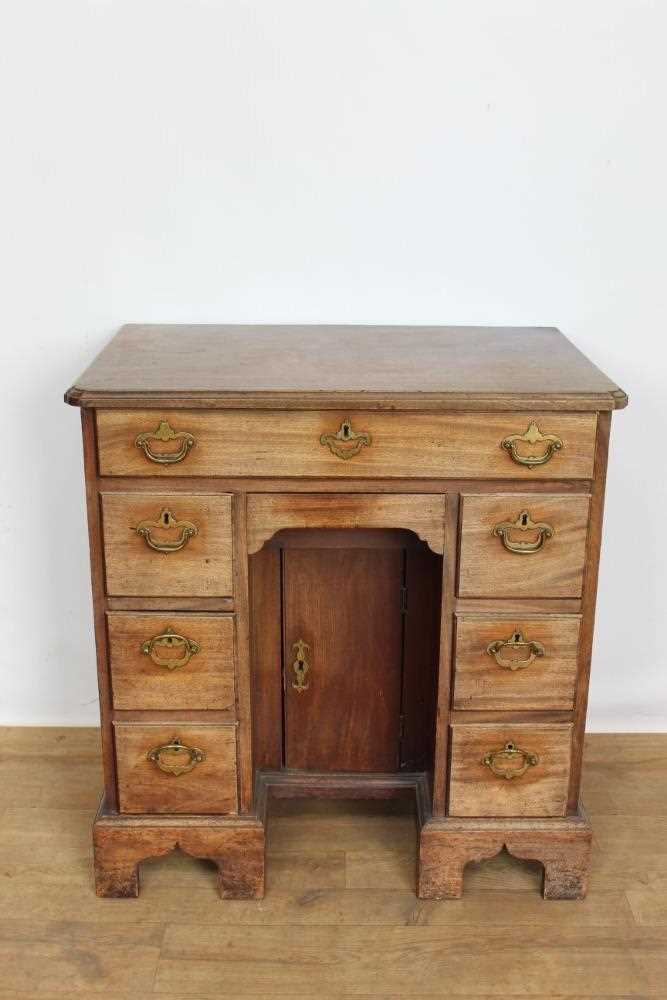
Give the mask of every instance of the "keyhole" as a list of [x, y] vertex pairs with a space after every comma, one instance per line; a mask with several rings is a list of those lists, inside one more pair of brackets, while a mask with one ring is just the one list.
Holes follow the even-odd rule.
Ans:
[[169, 522], [169, 515], [167, 511], [163, 515], [163, 521], [165, 526], [168, 526]]
[[527, 513], [523, 513], [521, 516], [521, 523], [524, 528], [527, 524], [528, 517]]
[[348, 439], [350, 432], [350, 426], [347, 424], [343, 424], [343, 436]]
[[515, 633], [513, 637], [513, 641], [516, 643], [517, 642], [519, 642], [519, 633]]

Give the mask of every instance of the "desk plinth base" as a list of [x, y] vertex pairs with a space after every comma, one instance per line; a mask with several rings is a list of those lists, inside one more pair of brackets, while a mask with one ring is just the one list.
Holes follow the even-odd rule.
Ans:
[[[137, 897], [139, 893], [139, 866], [140, 862], [167, 855], [178, 848], [190, 856], [211, 860], [217, 867], [220, 896], [225, 899], [260, 899], [264, 897], [265, 825], [258, 817], [122, 815], [106, 811], [102, 802], [93, 826], [96, 895], [107, 898]], [[421, 899], [457, 899], [462, 897], [464, 868], [467, 863], [491, 859], [504, 848], [515, 858], [540, 862], [544, 868], [543, 895], [545, 899], [581, 899], [585, 896], [590, 865], [592, 830], [583, 812], [563, 819], [531, 819], [425, 818], [417, 808], [420, 821], [418, 895]]]
[[221, 897], [227, 899], [256, 899], [264, 896], [264, 861], [265, 843], [264, 826], [258, 818], [244, 816], [234, 817], [199, 816], [121, 815], [105, 812], [103, 802], [93, 824], [93, 834], [96, 895], [107, 898], [136, 897], [139, 893], [139, 864], [143, 861], [166, 855], [178, 848], [189, 855], [210, 860], [216, 864], [218, 871], [218, 884]]
[[543, 895], [545, 899], [581, 899], [585, 896], [590, 863], [592, 831], [584, 813], [559, 819], [524, 819], [518, 818], [498, 819], [454, 818], [430, 819], [421, 827], [418, 890], [419, 897], [426, 899], [457, 899], [462, 896], [464, 867], [468, 863], [491, 859], [505, 847], [513, 857], [541, 862], [544, 868]]

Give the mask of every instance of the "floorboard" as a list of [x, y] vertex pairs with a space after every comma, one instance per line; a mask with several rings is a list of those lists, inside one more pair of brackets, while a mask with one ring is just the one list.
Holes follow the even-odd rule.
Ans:
[[352, 1000], [431, 998], [617, 1000], [667, 997], [667, 735], [594, 735], [587, 737], [584, 802], [594, 827], [593, 868], [588, 898], [581, 902], [544, 902], [539, 895], [540, 866], [501, 855], [488, 862], [467, 867], [464, 899], [447, 902], [420, 901], [413, 895], [416, 831], [412, 805], [405, 802], [278, 801], [272, 804], [268, 832], [267, 895], [261, 902], [222, 901], [217, 897], [213, 865], [178, 854], [142, 865], [142, 892], [138, 900], [99, 900], [92, 889], [90, 831], [101, 781], [97, 730], [4, 728], [0, 738], [0, 1000], [53, 1000], [64, 997], [115, 1000], [210, 1000], [222, 998]]

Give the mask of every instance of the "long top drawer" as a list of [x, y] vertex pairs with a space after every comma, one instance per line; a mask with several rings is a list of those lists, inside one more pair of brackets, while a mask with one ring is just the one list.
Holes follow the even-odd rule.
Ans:
[[592, 477], [596, 427], [596, 413], [403, 413], [395, 412], [273, 411], [101, 410], [96, 413], [100, 475], [108, 476], [349, 477], [558, 479]]

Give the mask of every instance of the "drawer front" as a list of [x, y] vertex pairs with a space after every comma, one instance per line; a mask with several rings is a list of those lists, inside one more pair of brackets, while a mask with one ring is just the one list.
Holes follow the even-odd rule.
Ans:
[[234, 678], [234, 617], [230, 615], [112, 613], [107, 614], [110, 662], [114, 707], [123, 710], [159, 710], [202, 709], [227, 710], [234, 719], [235, 703]]
[[501, 616], [458, 615], [456, 621], [456, 646], [453, 708], [460, 710], [569, 710], [573, 709], [577, 666], [578, 643], [581, 620], [579, 615]]
[[[236, 731], [235, 725], [180, 724], [176, 721], [169, 725], [114, 722], [119, 803], [122, 813], [192, 813], [196, 814], [235, 813], [237, 809]], [[183, 750], [168, 750], [179, 740]], [[203, 759], [193, 760], [198, 751]]]
[[103, 530], [107, 593], [113, 596], [135, 596], [148, 597], [177, 596], [208, 597], [231, 596], [233, 592], [231, 502], [231, 495], [102, 493]]
[[463, 497], [462, 512], [459, 581], [459, 596], [466, 597], [580, 597], [582, 588], [590, 499], [588, 495], [532, 494], [467, 495]]
[[555, 817], [566, 815], [571, 749], [572, 726], [568, 724], [508, 724], [491, 723], [487, 724], [459, 724], [452, 726], [452, 756], [450, 786], [450, 815], [484, 817], [513, 816]]
[[321, 411], [129, 411], [101, 410], [96, 414], [100, 475], [165, 476], [258, 476], [472, 478], [592, 478], [597, 415], [590, 413], [449, 413], [445, 414]]

